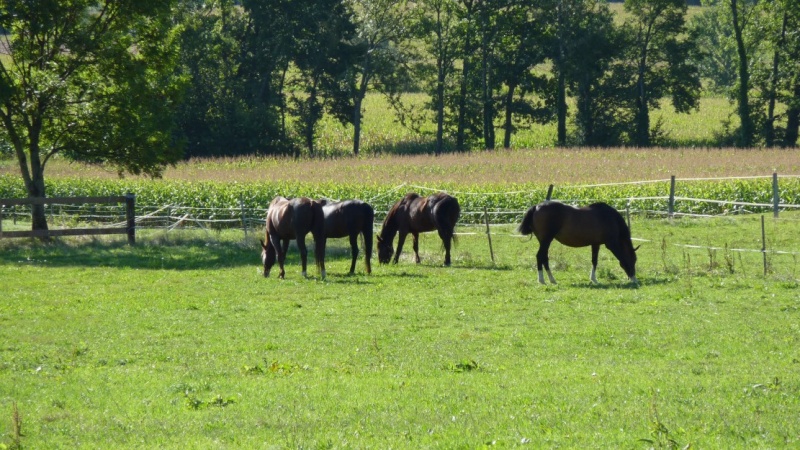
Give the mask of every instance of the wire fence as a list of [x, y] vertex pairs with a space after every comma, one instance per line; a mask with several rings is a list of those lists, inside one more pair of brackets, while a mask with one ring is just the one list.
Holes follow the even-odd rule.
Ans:
[[[578, 205], [601, 201], [616, 205], [628, 215], [642, 215], [658, 217], [709, 217], [725, 215], [762, 213], [772, 211], [777, 218], [778, 211], [797, 210], [800, 204], [779, 202], [777, 185], [777, 173], [771, 176], [701, 178], [681, 179], [681, 182], [769, 179], [773, 179], [773, 200], [769, 203], [679, 196], [675, 195], [675, 178], [667, 179], [569, 186], [572, 191], [590, 188], [671, 183], [670, 195], [591, 198], [551, 198], [569, 204]], [[162, 228], [191, 227], [215, 229], [240, 228], [245, 230], [263, 228], [267, 209], [246, 207], [242, 201], [238, 207], [219, 208], [190, 206], [178, 204], [156, 205], [137, 204], [136, 228]], [[44, 206], [50, 221], [68, 226], [72, 223], [89, 223], [105, 226], [120, 225], [125, 219], [125, 205], [73, 205], [52, 203]], [[509, 224], [519, 222], [527, 209], [511, 209], [486, 207], [469, 209], [462, 206], [460, 224]], [[373, 198], [364, 200], [371, 205], [382, 205], [386, 208], [377, 207], [375, 213], [376, 221], [381, 222], [394, 202], [408, 191], [413, 190], [423, 194], [442, 190], [437, 188], [410, 184], [401, 184]], [[483, 204], [491, 204], [493, 198], [530, 193], [526, 191], [479, 192], [459, 191], [447, 191], [458, 198], [479, 198]], [[30, 218], [30, 208], [19, 206], [8, 207], [0, 205], [3, 220], [15, 223], [24, 222]], [[718, 214], [698, 213], [692, 211], [705, 211], [704, 205], [717, 205]], [[682, 210], [675, 207], [676, 203], [684, 206]], [[781, 178], [800, 178], [792, 175]]]
[[[771, 176], [702, 178], [681, 179], [681, 182], [769, 179], [773, 181], [772, 202], [758, 202], [675, 196], [675, 178], [617, 183], [591, 184], [569, 187], [573, 190], [588, 188], [671, 183], [669, 195], [607, 198], [600, 199], [584, 198], [551, 198], [569, 204], [577, 205], [600, 201], [625, 206], [623, 213], [630, 223], [630, 217], [710, 217], [774, 212], [776, 218], [780, 211], [797, 210], [800, 205], [782, 202], [778, 199], [777, 174]], [[238, 207], [221, 208], [188, 206], [178, 204], [156, 205], [136, 204], [136, 228], [157, 230], [192, 229], [212, 230], [241, 229], [244, 235], [263, 232], [267, 209], [246, 207], [243, 200]], [[79, 224], [90, 224], [101, 227], [122, 227], [126, 222], [125, 206], [114, 204], [86, 204], [82, 205], [53, 203], [44, 206], [51, 227], [73, 227]], [[459, 224], [459, 234], [493, 233], [500, 235], [519, 236], [514, 233], [499, 231], [509, 228], [497, 226], [519, 223], [527, 209], [486, 208], [462, 208]], [[378, 230], [390, 206], [409, 190], [417, 191], [422, 195], [441, 190], [432, 187], [409, 184], [401, 184], [365, 202], [375, 205], [384, 205], [386, 209], [376, 208], [374, 229]], [[4, 229], [11, 225], [30, 223], [30, 207], [0, 205]], [[526, 191], [482, 192], [449, 191], [450, 194], [462, 199], [476, 198], [487, 200], [478, 203], [491, 204], [491, 198], [530, 193]], [[709, 205], [718, 205], [719, 214], [685, 212], [705, 209], [691, 205]], [[800, 176], [782, 176], [782, 178], [800, 178]], [[554, 189], [550, 186], [548, 200]], [[787, 250], [782, 252], [792, 254], [797, 252]], [[676, 204], [684, 205], [681, 211]], [[463, 201], [469, 205], [476, 202]], [[482, 229], [485, 223], [487, 230]]]

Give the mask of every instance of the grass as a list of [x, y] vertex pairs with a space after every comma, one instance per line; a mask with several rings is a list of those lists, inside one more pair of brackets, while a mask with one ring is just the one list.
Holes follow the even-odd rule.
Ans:
[[[47, 245], [26, 241], [0, 241], [0, 418], [0, 446], [15, 447], [14, 423], [20, 424], [19, 445], [23, 448], [331, 448], [455, 448], [498, 447], [669, 448], [672, 442], [697, 448], [769, 448], [798, 446], [800, 402], [797, 256], [769, 253], [769, 274], [763, 277], [761, 254], [732, 249], [760, 249], [760, 222], [757, 217], [657, 220], [633, 217], [633, 233], [640, 243], [637, 287], [630, 286], [606, 249], [601, 250], [597, 286], [588, 283], [589, 251], [553, 245], [550, 258], [559, 286], [538, 286], [532, 267], [536, 245], [507, 226], [492, 229], [496, 264], [491, 263], [483, 228], [461, 227], [452, 268], [441, 267], [442, 251], [435, 235], [425, 233], [420, 242], [423, 264], [414, 266], [406, 252], [398, 265], [379, 266], [367, 277], [360, 260], [355, 277], [344, 276], [350, 265], [344, 240], [331, 242], [328, 253], [328, 280], [301, 279], [297, 252], [290, 252], [286, 280], [261, 278], [255, 237], [242, 242], [242, 233], [142, 232], [135, 247], [124, 245], [124, 238], [66, 239]], [[799, 216], [785, 213], [780, 220], [767, 219], [768, 248], [789, 251], [798, 248]], [[720, 247], [716, 251], [686, 245]]]

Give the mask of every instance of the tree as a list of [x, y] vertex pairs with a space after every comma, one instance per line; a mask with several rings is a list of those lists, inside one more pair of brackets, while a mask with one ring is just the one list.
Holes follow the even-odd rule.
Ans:
[[459, 54], [458, 50], [460, 43], [461, 35], [458, 30], [458, 6], [454, 0], [431, 0], [421, 5], [419, 19], [423, 35], [423, 42], [428, 52], [434, 61], [434, 80], [431, 87], [432, 95], [432, 109], [434, 110], [436, 127], [435, 138], [435, 155], [443, 153], [444, 145], [445, 117], [446, 109], [446, 91], [448, 82], [455, 71], [455, 62]]
[[749, 92], [751, 87], [750, 82], [750, 67], [748, 46], [744, 38], [751, 21], [755, 7], [746, 0], [724, 0], [730, 9], [731, 15], [731, 21], [738, 59], [737, 64], [738, 81], [736, 98], [738, 115], [740, 120], [739, 139], [739, 144], [744, 147], [752, 147], [755, 141], [755, 128], [751, 110]]
[[651, 146], [651, 138], [650, 108], [658, 108], [661, 99], [666, 95], [671, 96], [673, 105], [678, 113], [685, 113], [697, 107], [701, 85], [697, 68], [689, 62], [691, 54], [694, 50], [693, 42], [687, 39], [685, 20], [687, 9], [686, 0], [626, 0], [624, 6], [631, 18], [626, 21], [625, 28], [631, 39], [631, 59], [635, 68], [636, 131], [634, 137], [634, 143], [639, 146]]
[[504, 86], [501, 104], [503, 111], [503, 148], [510, 148], [513, 134], [518, 126], [514, 122], [515, 117], [528, 122], [544, 122], [552, 117], [551, 109], [542, 103], [541, 97], [546, 96], [549, 87], [545, 76], [536, 74], [533, 68], [545, 62], [552, 44], [551, 28], [546, 25], [548, 18], [544, 8], [538, 6], [538, 2], [512, 2], [502, 12], [502, 20], [497, 21], [497, 44], [495, 45], [493, 63], [496, 81]]
[[[112, 164], [120, 172], [158, 176], [165, 166], [178, 160], [182, 155], [181, 142], [174, 136], [175, 126], [172, 112], [181, 94], [183, 79], [174, 76], [175, 59], [174, 40], [170, 19], [171, 2], [158, 0], [43, 0], [35, 1], [0, 1], [0, 25], [7, 33], [2, 37], [3, 45], [9, 56], [0, 66], [0, 132], [13, 148], [29, 197], [46, 197], [45, 169], [48, 162], [58, 154], [80, 161]], [[47, 230], [47, 222], [43, 205], [32, 209], [32, 229]]]
[[294, 38], [292, 60], [297, 70], [291, 82], [294, 90], [291, 102], [294, 112], [297, 117], [296, 128], [309, 154], [314, 156], [315, 148], [316, 129], [326, 110], [343, 123], [350, 123], [354, 116], [354, 108], [347, 85], [343, 87], [341, 82], [352, 66], [355, 52], [359, 51], [358, 47], [354, 48], [351, 44], [354, 40], [356, 31], [350, 8], [341, 0], [309, 0], [292, 2], [291, 6], [295, 11], [299, 26], [294, 29]]
[[353, 106], [353, 153], [358, 156], [360, 149], [363, 101], [374, 82], [378, 89], [390, 95], [397, 89], [399, 80], [394, 76], [409, 60], [406, 48], [410, 41], [411, 33], [404, 19], [408, 6], [407, 1], [383, 0], [354, 0], [354, 13], [357, 35], [350, 44], [354, 47], [352, 62], [347, 66], [347, 72], [344, 80], [345, 88], [349, 93]]

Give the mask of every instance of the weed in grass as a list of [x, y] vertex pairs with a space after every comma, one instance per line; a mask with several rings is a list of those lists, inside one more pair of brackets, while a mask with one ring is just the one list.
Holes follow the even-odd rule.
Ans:
[[10, 442], [8, 445], [0, 444], [0, 448], [11, 450], [17, 450], [22, 449], [22, 439], [24, 436], [22, 430], [22, 418], [17, 403], [13, 401], [12, 406], [11, 430], [10, 437]]
[[716, 260], [716, 249], [712, 248], [708, 245], [707, 250], [707, 251], [709, 259], [709, 264], [708, 269], [709, 273], [710, 273], [716, 270], [718, 266], [718, 264]]
[[650, 408], [650, 434], [651, 438], [644, 438], [639, 441], [651, 445], [651, 449], [682, 449], [687, 450], [692, 447], [690, 443], [682, 447], [673, 437], [669, 429], [662, 421], [659, 414], [658, 405], [658, 391], [653, 390]]
[[724, 246], [723, 256], [725, 261], [725, 266], [727, 270], [727, 273], [731, 275], [735, 273], [735, 260], [727, 242], [726, 242]]

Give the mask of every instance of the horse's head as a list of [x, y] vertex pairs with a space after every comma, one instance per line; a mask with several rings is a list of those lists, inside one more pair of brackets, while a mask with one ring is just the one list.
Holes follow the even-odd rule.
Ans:
[[623, 245], [622, 256], [619, 261], [621, 267], [632, 281], [636, 282], [635, 272], [636, 272], [635, 266], [637, 259], [636, 251], [638, 250], [639, 246], [633, 247], [632, 243]]
[[390, 262], [392, 257], [394, 253], [393, 245], [391, 240], [384, 239], [380, 236], [377, 236], [378, 259], [380, 264], [386, 264]]
[[261, 256], [263, 267], [263, 276], [268, 278], [269, 274], [269, 270], [267, 262], [268, 246], [270, 244], [265, 244], [265, 243], [262, 239], [261, 242], [261, 248], [262, 246]]

